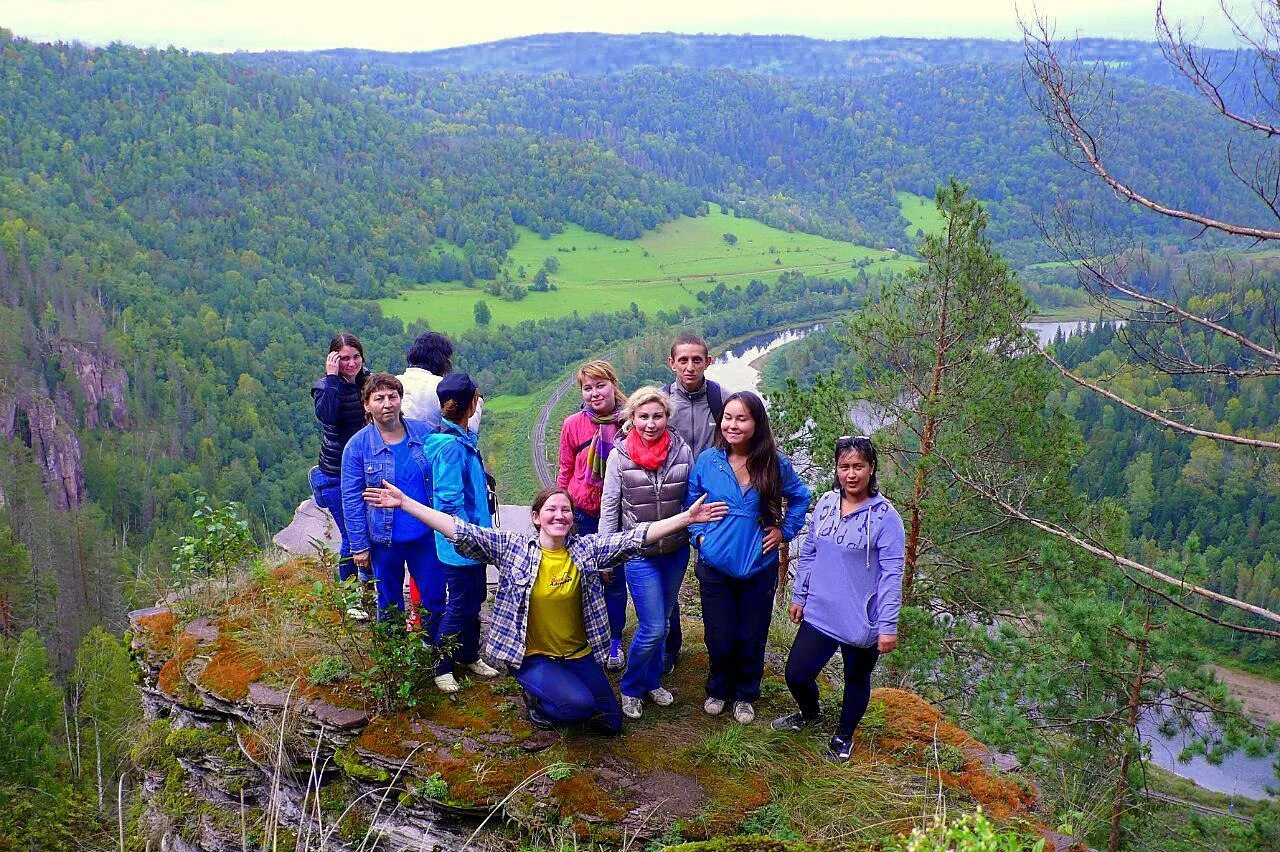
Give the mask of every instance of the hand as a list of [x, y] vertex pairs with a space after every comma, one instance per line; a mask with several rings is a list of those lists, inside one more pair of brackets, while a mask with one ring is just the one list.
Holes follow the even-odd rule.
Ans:
[[798, 604], [793, 603], [788, 606], [788, 617], [791, 622], [796, 625], [800, 625], [803, 619], [804, 607]]
[[884, 634], [880, 634], [877, 643], [877, 649], [882, 654], [891, 652], [897, 647], [898, 641], [897, 635]]
[[781, 530], [776, 527], [767, 527], [765, 537], [764, 535], [762, 553], [768, 553], [777, 548], [782, 544], [783, 539]]
[[370, 551], [366, 550], [352, 555], [352, 560], [359, 569], [366, 571], [370, 568], [371, 560]]
[[382, 488], [366, 488], [363, 492], [362, 497], [365, 502], [377, 508], [388, 508], [393, 509], [401, 507], [405, 498], [403, 492], [384, 478]]
[[727, 513], [727, 504], [723, 502], [706, 503], [707, 495], [703, 494], [686, 512], [690, 524], [714, 522], [723, 518]]
[[601, 572], [601, 576], [603, 583], [607, 585], [611, 583], [613, 578], [613, 574], [612, 570]]
[[326, 358], [325, 365], [326, 375], [339, 375], [339, 356], [337, 352], [329, 352]]

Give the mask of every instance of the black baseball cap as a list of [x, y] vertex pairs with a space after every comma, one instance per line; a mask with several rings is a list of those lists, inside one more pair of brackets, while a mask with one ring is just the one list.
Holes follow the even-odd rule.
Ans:
[[477, 392], [477, 386], [467, 373], [461, 372], [453, 372], [443, 377], [437, 386], [436, 392], [441, 405], [452, 399], [461, 409], [466, 409], [471, 403]]

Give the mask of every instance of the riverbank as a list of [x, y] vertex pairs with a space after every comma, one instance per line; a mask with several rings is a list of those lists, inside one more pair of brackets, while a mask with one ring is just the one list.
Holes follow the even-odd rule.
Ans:
[[1247, 715], [1260, 722], [1280, 724], [1280, 683], [1260, 676], [1219, 665], [1213, 667], [1215, 674], [1228, 688], [1232, 695], [1243, 703]]

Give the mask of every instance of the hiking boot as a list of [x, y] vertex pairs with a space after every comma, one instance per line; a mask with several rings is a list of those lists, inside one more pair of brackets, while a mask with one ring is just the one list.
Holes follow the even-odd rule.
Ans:
[[466, 668], [479, 677], [490, 678], [498, 676], [501, 672], [497, 669], [489, 665], [483, 659], [477, 659], [476, 661], [464, 664]]
[[452, 673], [445, 673], [434, 678], [434, 684], [440, 691], [449, 694], [456, 693], [460, 690], [460, 686]]
[[837, 763], [844, 763], [849, 760], [852, 748], [851, 738], [845, 738], [835, 734], [830, 740], [826, 757], [829, 761]]
[[674, 696], [669, 690], [659, 687], [648, 692], [648, 696], [653, 703], [659, 706], [669, 706], [674, 703]]
[[776, 731], [799, 731], [813, 723], [817, 719], [807, 718], [802, 712], [798, 711], [791, 714], [776, 719], [771, 722], [771, 728]]
[[709, 715], [716, 716], [722, 713], [725, 707], [726, 702], [722, 699], [708, 697], [705, 701], [703, 708], [705, 713]]
[[755, 711], [752, 703], [745, 701], [736, 701], [733, 705], [733, 716], [736, 722], [746, 725], [752, 723], [755, 718]]
[[631, 719], [639, 719], [642, 715], [642, 701], [640, 698], [623, 695], [621, 699], [621, 709], [624, 716]]

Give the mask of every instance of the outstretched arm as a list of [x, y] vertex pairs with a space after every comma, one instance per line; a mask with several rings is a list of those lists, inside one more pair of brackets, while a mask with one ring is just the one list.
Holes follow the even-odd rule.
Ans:
[[686, 528], [691, 524], [708, 523], [718, 521], [727, 514], [727, 504], [723, 502], [706, 503], [706, 494], [703, 494], [686, 510], [671, 517], [652, 522], [646, 527], [644, 543], [649, 544]]
[[407, 496], [398, 488], [384, 479], [382, 488], [366, 488], [363, 493], [364, 502], [380, 508], [398, 508], [421, 521], [429, 527], [452, 541], [457, 538], [457, 529], [452, 516], [421, 503]]

